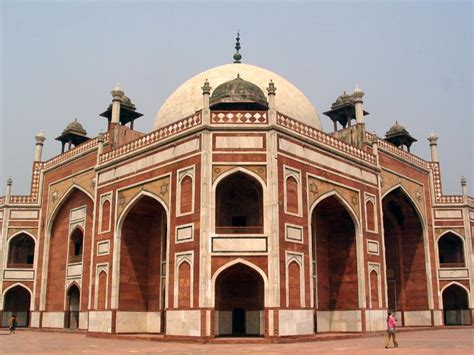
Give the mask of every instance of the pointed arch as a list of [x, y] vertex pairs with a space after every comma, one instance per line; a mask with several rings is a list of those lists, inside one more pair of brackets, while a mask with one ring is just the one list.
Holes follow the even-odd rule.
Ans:
[[68, 189], [60, 198], [57, 204], [54, 206], [46, 225], [47, 236], [51, 233], [51, 228], [55, 219], [57, 214], [61, 208], [64, 203], [76, 189], [82, 192], [87, 195], [90, 199], [90, 200], [94, 201], [94, 197], [85, 189], [79, 185], [75, 183], [68, 188]]
[[441, 294], [449, 287], [455, 285], [460, 287], [464, 289], [466, 292], [468, 296], [468, 303], [469, 307], [471, 307], [470, 303], [471, 305], [470, 299], [471, 301], [470, 294], [470, 290], [464, 285], [456, 281], [452, 281], [450, 282], [441, 288], [440, 292]]
[[[141, 190], [138, 194], [133, 197], [131, 201], [129, 201], [121, 213], [116, 218], [113, 249], [112, 272], [111, 305], [111, 308], [116, 309], [119, 307], [120, 270], [122, 241], [122, 231], [124, 223], [125, 222], [130, 211], [145, 197], [151, 198], [153, 200], [158, 203], [166, 215], [166, 226], [170, 225], [170, 215], [168, 206], [162, 198], [155, 194], [145, 190]], [[166, 260], [169, 260], [169, 239], [170, 229], [167, 227], [166, 232], [164, 236], [166, 249], [165, 251], [166, 255]], [[166, 266], [166, 285], [168, 284], [169, 270], [169, 264], [167, 261]], [[167, 307], [168, 304], [168, 293], [166, 293], [164, 302]], [[118, 199], [118, 194], [116, 194], [116, 195]]]
[[31, 233], [25, 230], [21, 230], [17, 232], [8, 237], [7, 242], [8, 244], [10, 240], [17, 236], [21, 234], [25, 234], [32, 238], [34, 241], [36, 246], [37, 241], [36, 237]]
[[[318, 197], [309, 208], [310, 254], [311, 285], [310, 289], [311, 305], [321, 310], [339, 310], [356, 309], [360, 307], [365, 307], [366, 301], [365, 292], [365, 284], [366, 280], [365, 273], [362, 232], [360, 222], [357, 214], [349, 202], [334, 189]], [[344, 293], [351, 293], [351, 297], [339, 297]], [[329, 272], [329, 269], [340, 268], [339, 272]], [[347, 268], [342, 265], [353, 265], [356, 266]], [[324, 208], [331, 206], [333, 212]], [[336, 220], [329, 222], [329, 217]], [[341, 249], [339, 245], [345, 245]], [[349, 280], [357, 280], [355, 283]]]
[[422, 225], [423, 231], [427, 230], [426, 229], [426, 222], [423, 214], [419, 207], [410, 194], [402, 184], [398, 184], [393, 186], [384, 193], [382, 194], [381, 199], [383, 201], [385, 197], [386, 197], [391, 193], [398, 189], [402, 192], [407, 199], [414, 210], [415, 210]]
[[225, 264], [216, 270], [213, 275], [211, 279], [211, 293], [212, 297], [211, 302], [211, 307], [215, 307], [215, 301], [216, 281], [219, 275], [228, 268], [237, 264], [242, 264], [252, 269], [258, 273], [261, 277], [263, 281], [264, 285], [264, 304], [266, 308], [269, 303], [268, 279], [264, 271], [256, 265], [246, 260], [241, 258], [237, 258]]
[[[386, 297], [389, 307], [393, 309], [397, 308], [403, 311], [433, 309], [433, 292], [427, 222], [423, 212], [410, 194], [403, 185], [399, 183], [393, 186], [381, 195], [385, 252], [387, 269], [393, 268], [396, 272], [391, 276], [391, 280], [386, 279]], [[405, 216], [409, 217], [411, 232], [404, 231], [404, 237], [400, 238], [401, 226], [407, 224]], [[418, 277], [417, 287], [414, 286], [414, 272], [424, 276], [424, 278]], [[413, 271], [412, 265], [417, 265], [417, 270]], [[403, 244], [401, 247], [396, 240]]]
[[216, 234], [262, 234], [264, 231], [264, 201], [265, 197], [264, 186], [254, 174], [253, 175], [236, 168], [231, 170], [233, 173], [227, 174], [215, 184], [214, 203], [215, 210], [213, 216], [215, 222], [214, 226]]
[[447, 230], [440, 235], [436, 238], [436, 246], [437, 250], [439, 267], [464, 267], [466, 264], [466, 255], [465, 240], [463, 236], [456, 232], [451, 230]]
[[[18, 286], [24, 288], [30, 295], [31, 299], [33, 299], [33, 294], [31, 290], [25, 285], [19, 282], [17, 282], [13, 284], [4, 289], [2, 295], [4, 300], [4, 298], [6, 293], [11, 289]], [[32, 309], [34, 307], [31, 307], [31, 311]]]
[[1, 298], [1, 308], [3, 311], [3, 320], [1, 320], [1, 326], [8, 326], [7, 320], [11, 314], [16, 314], [17, 324], [20, 327], [27, 327], [29, 324], [30, 313], [34, 308], [32, 300], [33, 300], [33, 295], [30, 289], [25, 285], [18, 282], [4, 289]]
[[265, 191], [266, 187], [266, 183], [259, 175], [252, 171], [244, 167], [238, 166], [240, 167], [235, 167], [219, 175], [213, 183], [212, 186], [213, 191], [215, 191], [216, 187], [218, 186], [220, 182], [229, 176], [239, 172], [246, 174], [252, 177], [260, 183], [263, 190]]
[[442, 306], [444, 318], [444, 325], [467, 325], [472, 324], [472, 317], [470, 307], [471, 307], [470, 292], [465, 286], [458, 282], [453, 281], [443, 287], [440, 293], [442, 300]]
[[314, 201], [309, 210], [309, 215], [311, 216], [313, 214], [314, 210], [317, 206], [318, 205], [326, 199], [332, 196], [334, 196], [346, 209], [349, 213], [356, 228], [356, 236], [358, 236], [360, 231], [360, 225], [358, 217], [355, 211], [347, 200], [335, 190], [332, 190], [322, 195], [317, 199]]
[[[36, 261], [36, 254], [37, 250], [36, 243], [36, 238], [30, 233], [26, 231], [18, 231], [11, 236], [7, 239], [6, 250], [5, 267], [33, 268]], [[15, 241], [16, 238], [21, 238], [23, 234], [26, 239], [21, 240], [18, 242]], [[30, 242], [26, 241], [30, 239]], [[15, 245], [11, 244], [14, 243]]]

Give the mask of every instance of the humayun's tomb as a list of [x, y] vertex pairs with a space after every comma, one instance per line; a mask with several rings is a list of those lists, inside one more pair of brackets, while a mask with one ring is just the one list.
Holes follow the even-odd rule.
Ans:
[[134, 121], [143, 116], [119, 85], [112, 90], [112, 103], [101, 113], [108, 132], [90, 138], [78, 120], [71, 122], [56, 139], [61, 142], [62, 153], [48, 160], [41, 159], [45, 135], [37, 134], [29, 196], [13, 195], [12, 179], [8, 179], [5, 196], [0, 197], [0, 317], [5, 327], [12, 312], [17, 315], [19, 326], [50, 329], [72, 328], [94, 333], [137, 333], [160, 334], [167, 338], [209, 340], [219, 336], [259, 336], [270, 339], [310, 337], [323, 332], [370, 332], [385, 329], [387, 310], [394, 310], [401, 327], [467, 325], [472, 324], [474, 296], [473, 260], [474, 198], [468, 196], [465, 178], [461, 180], [460, 195], [448, 196], [442, 193], [436, 134], [428, 135], [431, 155], [429, 162], [409, 152], [415, 140], [403, 126], [395, 122], [383, 138], [369, 132], [364, 121], [363, 92], [359, 87], [338, 97], [324, 115], [333, 122], [333, 131], [324, 133], [317, 110], [297, 87], [273, 72], [241, 62], [239, 40], [233, 63], [219, 66], [196, 75], [177, 88], [159, 109], [151, 132], [145, 133], [134, 130]]

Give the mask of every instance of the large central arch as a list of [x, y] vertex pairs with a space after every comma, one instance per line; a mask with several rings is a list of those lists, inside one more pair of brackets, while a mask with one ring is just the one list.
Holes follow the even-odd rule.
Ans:
[[428, 291], [429, 287], [427, 277], [423, 222], [415, 205], [400, 186], [387, 193], [382, 199], [384, 235], [387, 283], [387, 296], [389, 309], [403, 312], [429, 310], [429, 304]]
[[151, 194], [143, 193], [135, 198], [125, 210], [118, 223], [119, 237], [116, 241], [119, 246], [114, 257], [117, 261], [116, 276], [118, 280], [118, 297], [113, 302], [118, 310], [130, 312], [152, 312], [160, 314], [160, 324], [158, 328], [156, 324], [151, 327], [146, 326], [149, 331], [158, 332], [164, 332], [164, 314], [166, 291], [166, 282], [165, 278], [167, 257], [167, 212], [161, 201]]
[[[322, 197], [315, 203], [311, 216], [313, 277], [314, 283], [313, 288], [314, 302], [317, 312], [340, 312], [342, 321], [350, 323], [349, 319], [345, 320], [345, 311], [357, 310], [359, 306], [359, 285], [361, 281], [358, 277], [359, 271], [357, 254], [358, 246], [357, 239], [358, 225], [352, 211], [347, 206], [342, 198], [338, 194], [334, 193]], [[317, 329], [317, 331], [327, 331], [333, 329], [331, 324], [328, 329]]]

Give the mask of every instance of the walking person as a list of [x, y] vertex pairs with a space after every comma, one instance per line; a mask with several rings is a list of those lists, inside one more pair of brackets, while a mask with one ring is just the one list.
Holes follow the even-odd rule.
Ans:
[[16, 316], [17, 315], [13, 314], [12, 315], [9, 319], [9, 326], [10, 334], [15, 334], [15, 330], [17, 326], [17, 323]]
[[389, 348], [390, 340], [391, 338], [393, 341], [394, 347], [398, 349], [398, 343], [396, 340], [396, 327], [397, 321], [395, 317], [392, 312], [388, 312], [387, 323], [387, 337], [385, 341], [385, 348], [387, 349]]

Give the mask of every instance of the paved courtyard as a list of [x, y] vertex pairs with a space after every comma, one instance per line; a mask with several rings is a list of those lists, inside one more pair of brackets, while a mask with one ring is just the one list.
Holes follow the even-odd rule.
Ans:
[[312, 353], [327, 354], [378, 354], [387, 352], [397, 354], [472, 354], [474, 350], [474, 329], [449, 329], [447, 330], [437, 330], [402, 332], [397, 335], [401, 348], [385, 350], [383, 346], [384, 339], [380, 336], [354, 339], [282, 344], [194, 344], [163, 342], [89, 338], [82, 334], [20, 331], [11, 336], [4, 330], [0, 330], [0, 354], [118, 354], [143, 353], [150, 354], [154, 353], [173, 354], [251, 354], [308, 354]]

